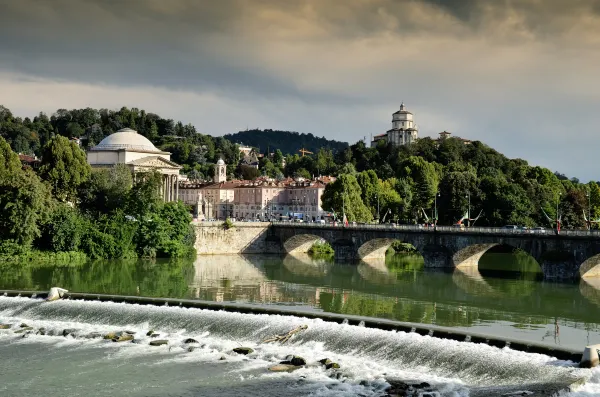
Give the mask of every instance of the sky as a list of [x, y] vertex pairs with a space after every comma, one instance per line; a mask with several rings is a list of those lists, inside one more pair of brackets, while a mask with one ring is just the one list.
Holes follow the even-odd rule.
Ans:
[[444, 129], [464, 138], [481, 141], [512, 158], [519, 158], [585, 180], [600, 180], [595, 156], [598, 145], [597, 133], [600, 123], [600, 0], [135, 0], [0, 0], [0, 103], [20, 117], [33, 117], [41, 111], [51, 114], [58, 109], [135, 107], [195, 125], [199, 132], [220, 135], [250, 128], [267, 128], [304, 132], [352, 143], [390, 129], [392, 113], [404, 102], [420, 129], [420, 136], [435, 136]]

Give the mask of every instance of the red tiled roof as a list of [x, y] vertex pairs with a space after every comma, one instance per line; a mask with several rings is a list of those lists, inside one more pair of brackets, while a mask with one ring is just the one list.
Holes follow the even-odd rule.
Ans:
[[18, 155], [20, 160], [20, 161], [28, 163], [39, 162], [40, 160], [34, 157], [29, 155], [20, 154]]

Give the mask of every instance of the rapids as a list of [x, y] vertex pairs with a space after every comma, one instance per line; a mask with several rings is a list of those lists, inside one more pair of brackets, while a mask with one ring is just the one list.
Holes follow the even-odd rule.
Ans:
[[[262, 396], [383, 396], [390, 378], [429, 383], [441, 396], [504, 395], [518, 391], [551, 390], [583, 378], [588, 381], [571, 394], [575, 396], [600, 396], [600, 370], [578, 369], [573, 363], [542, 355], [525, 353], [478, 344], [450, 341], [411, 333], [393, 332], [290, 316], [245, 314], [173, 307], [159, 307], [120, 303], [66, 300], [47, 303], [38, 299], [0, 297], [0, 322], [18, 327], [22, 322], [35, 329], [46, 328], [46, 335], [29, 334], [25, 338], [11, 330], [0, 330], [0, 396], [40, 396], [44, 395], [77, 396], [210, 396], [214, 395], [231, 396], [247, 395]], [[115, 343], [101, 339], [62, 337], [62, 331], [68, 328], [78, 329], [78, 336], [94, 332], [105, 333], [118, 330], [132, 330], [139, 343]], [[266, 369], [290, 354], [303, 356], [309, 365], [290, 373], [271, 373]], [[285, 345], [260, 343], [265, 337], [284, 333], [304, 323], [309, 328], [295, 336]], [[161, 334], [160, 338], [169, 340], [169, 346], [148, 346], [150, 338], [145, 336], [150, 328]], [[340, 370], [326, 370], [315, 362], [327, 357], [341, 365]], [[196, 350], [188, 352], [182, 341], [189, 336], [201, 342]], [[246, 357], [232, 353], [232, 349], [240, 346], [251, 347], [256, 351]]]

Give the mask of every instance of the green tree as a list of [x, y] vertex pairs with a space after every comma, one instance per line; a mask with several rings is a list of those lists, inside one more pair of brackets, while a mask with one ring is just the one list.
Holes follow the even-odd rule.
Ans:
[[53, 193], [56, 198], [62, 201], [71, 201], [76, 198], [78, 189], [88, 179], [91, 172], [91, 168], [87, 162], [85, 152], [75, 143], [62, 136], [54, 136], [44, 147], [42, 153], [42, 164], [40, 168], [40, 176], [50, 184]]
[[373, 219], [371, 212], [363, 202], [361, 198], [361, 190], [356, 179], [353, 175], [341, 174], [334, 182], [327, 185], [322, 196], [323, 209], [331, 209], [340, 214], [345, 213], [348, 221], [369, 222]]
[[41, 233], [40, 226], [47, 218], [52, 205], [50, 191], [46, 185], [42, 183], [37, 175], [31, 169], [21, 170], [19, 158], [10, 148], [5, 140], [0, 136], [0, 240], [10, 240], [26, 248], [30, 247], [35, 238], [39, 237]]
[[430, 208], [433, 202], [435, 195], [438, 190], [439, 178], [436, 168], [433, 163], [430, 163], [419, 157], [411, 156], [402, 162], [398, 171], [398, 177], [407, 179], [411, 185], [413, 190], [413, 206], [425, 209]]

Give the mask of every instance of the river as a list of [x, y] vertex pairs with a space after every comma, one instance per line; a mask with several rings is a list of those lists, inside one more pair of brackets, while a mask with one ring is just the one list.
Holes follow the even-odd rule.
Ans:
[[[141, 344], [112, 343], [105, 340], [29, 334], [26, 339], [9, 331], [0, 331], [0, 396], [77, 395], [108, 396], [313, 395], [381, 396], [390, 378], [430, 383], [440, 395], [503, 395], [518, 390], [533, 390], [539, 382], [549, 385], [577, 377], [589, 380], [571, 395], [600, 396], [600, 370], [575, 369], [572, 364], [545, 356], [408, 334], [389, 332], [302, 318], [217, 312], [194, 309], [165, 308], [100, 302], [64, 301], [49, 303], [23, 298], [0, 297], [0, 323], [25, 324], [59, 334], [66, 328], [76, 328], [78, 335], [122, 329], [134, 330]], [[435, 272], [423, 270], [422, 258], [406, 255], [392, 255], [385, 260], [353, 265], [311, 260], [308, 256], [201, 256], [194, 260], [160, 261], [141, 260], [91, 261], [82, 265], [49, 266], [30, 264], [0, 265], [0, 289], [45, 290], [58, 285], [71, 291], [250, 303], [256, 305], [282, 305], [300, 312], [317, 311], [366, 316], [437, 325], [583, 350], [584, 345], [600, 343], [600, 280], [583, 280], [576, 284], [542, 282], [537, 264], [516, 256], [501, 253], [483, 256], [478, 269]], [[310, 364], [326, 357], [339, 362], [342, 368], [335, 373], [314, 364], [291, 373], [271, 373], [265, 370], [290, 354], [302, 355]], [[289, 345], [259, 344], [264, 337], [285, 332], [304, 323], [310, 328], [291, 340]], [[169, 347], [149, 347], [145, 334], [151, 328], [169, 341]], [[239, 357], [230, 350], [241, 345], [254, 347], [255, 353]], [[202, 342], [192, 353], [180, 342], [189, 336]]]

